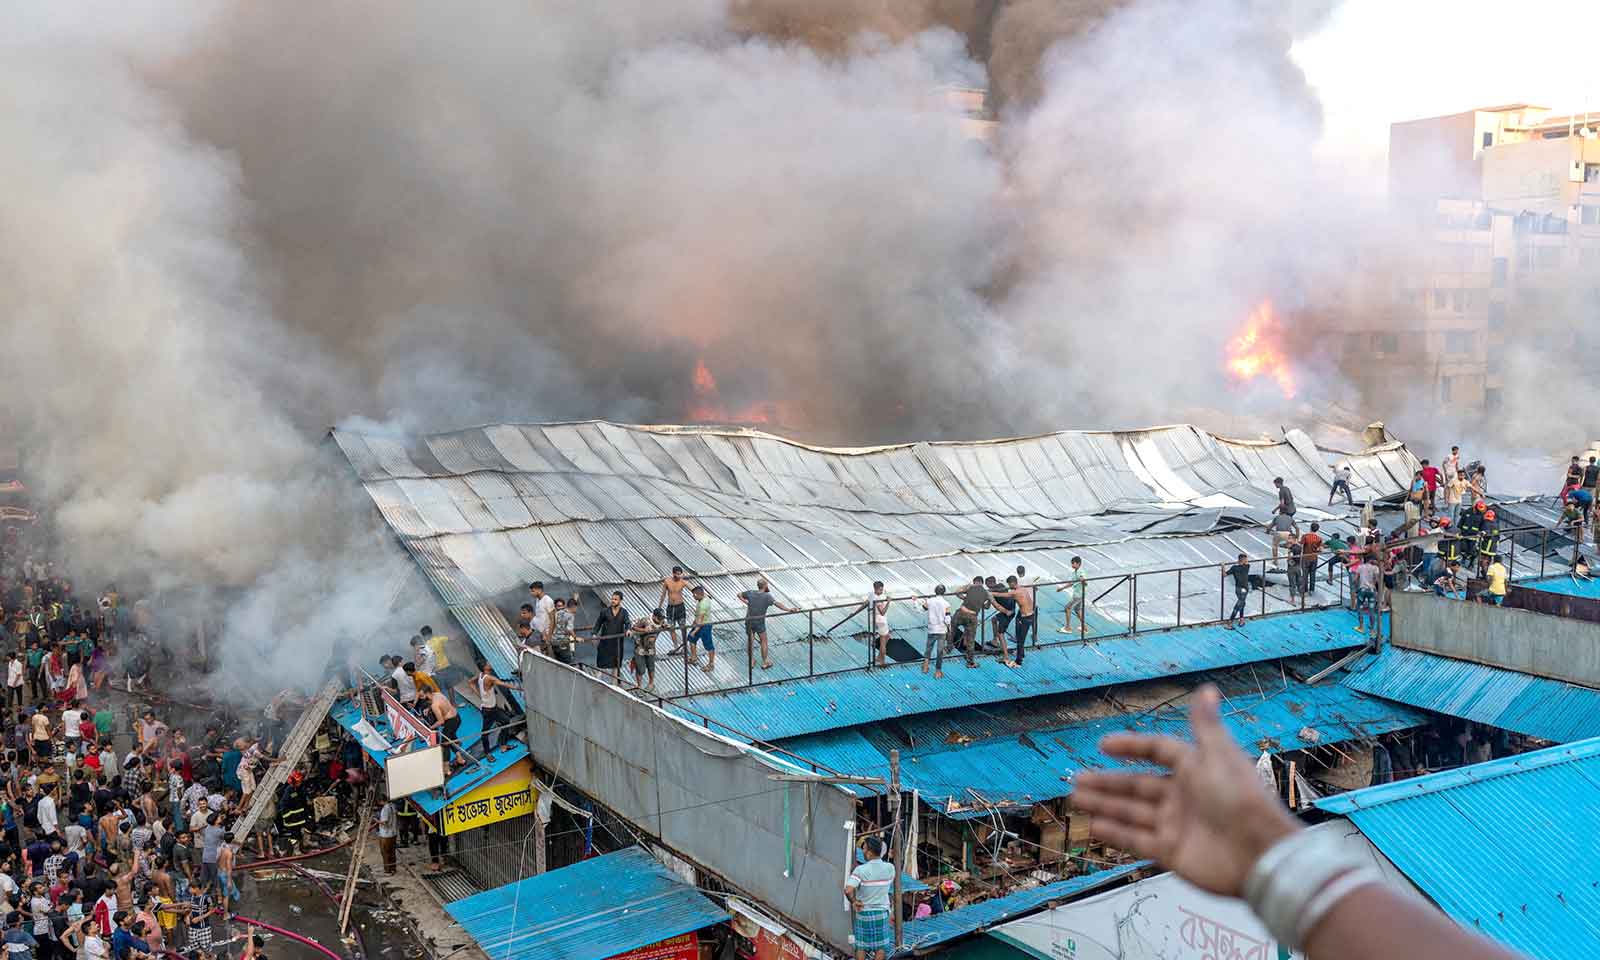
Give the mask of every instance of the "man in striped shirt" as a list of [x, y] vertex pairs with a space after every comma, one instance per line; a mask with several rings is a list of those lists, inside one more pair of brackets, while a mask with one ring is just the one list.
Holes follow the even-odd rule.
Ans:
[[844, 891], [854, 915], [853, 934], [856, 960], [867, 960], [868, 956], [883, 960], [894, 947], [891, 896], [896, 867], [882, 860], [883, 844], [878, 837], [868, 837], [864, 842], [865, 862], [855, 867], [846, 881]]

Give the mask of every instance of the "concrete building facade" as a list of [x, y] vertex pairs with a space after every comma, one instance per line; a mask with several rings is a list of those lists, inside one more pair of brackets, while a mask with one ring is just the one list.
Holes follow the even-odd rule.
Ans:
[[1365, 288], [1341, 321], [1340, 367], [1372, 402], [1403, 402], [1424, 393], [1434, 404], [1464, 413], [1494, 414], [1504, 402], [1508, 335], [1570, 359], [1592, 350], [1575, 320], [1591, 313], [1600, 302], [1600, 118], [1552, 113], [1546, 107], [1517, 103], [1392, 124], [1389, 154], [1390, 205], [1404, 237], [1377, 275], [1362, 278]]

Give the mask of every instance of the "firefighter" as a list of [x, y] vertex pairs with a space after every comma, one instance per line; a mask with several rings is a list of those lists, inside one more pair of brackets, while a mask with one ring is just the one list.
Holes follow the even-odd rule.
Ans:
[[1487, 509], [1483, 515], [1483, 522], [1478, 538], [1477, 556], [1480, 578], [1497, 556], [1498, 552], [1500, 532], [1495, 511]]
[[419, 838], [421, 832], [419, 815], [415, 807], [409, 803], [402, 803], [397, 807], [398, 827], [398, 846], [406, 847]]
[[308, 814], [308, 800], [304, 782], [304, 773], [297, 769], [290, 773], [278, 796], [279, 826], [286, 842], [292, 842], [299, 848], [303, 848], [305, 841], [304, 833]]
[[1448, 567], [1454, 563], [1459, 563], [1461, 556], [1461, 548], [1460, 539], [1456, 530], [1451, 530], [1448, 518], [1442, 518], [1440, 527], [1441, 539], [1439, 545], [1439, 558], [1443, 567]]
[[1457, 530], [1460, 541], [1460, 558], [1463, 564], [1470, 567], [1475, 564], [1480, 535], [1483, 525], [1483, 518], [1487, 511], [1487, 504], [1480, 500], [1475, 503], [1472, 509], [1464, 512], [1457, 525]]

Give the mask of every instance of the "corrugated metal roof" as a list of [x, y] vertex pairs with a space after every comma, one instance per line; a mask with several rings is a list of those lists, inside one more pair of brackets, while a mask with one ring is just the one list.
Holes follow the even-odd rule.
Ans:
[[1084, 644], [1069, 644], [1032, 650], [1023, 666], [1009, 669], [992, 658], [983, 658], [972, 669], [946, 658], [946, 676], [938, 680], [911, 664], [696, 695], [677, 703], [754, 737], [769, 741], [961, 706], [1001, 702], [1354, 647], [1365, 639], [1353, 631], [1353, 615], [1339, 609], [1286, 614], [1253, 620], [1240, 631], [1211, 626], [1110, 638]]
[[1319, 808], [1348, 817], [1409, 879], [1459, 923], [1543, 960], [1590, 960], [1600, 954], [1600, 786], [1600, 739], [1581, 742], [1352, 792], [1318, 801]]
[[630, 847], [487, 891], [446, 905], [446, 910], [490, 957], [500, 960], [601, 960], [723, 921], [730, 915], [638, 847]]
[[[856, 449], [816, 448], [752, 431], [628, 426], [598, 422], [492, 426], [416, 438], [335, 430], [331, 433], [384, 517], [452, 609], [520, 601], [523, 582], [559, 579], [576, 587], [646, 597], [674, 563], [707, 586], [716, 621], [743, 616], [736, 598], [758, 571], [784, 574], [784, 602], [811, 609], [855, 600], [876, 577], [891, 584], [891, 594], [927, 593], [938, 582], [1006, 571], [1019, 563], [1054, 579], [1065, 575], [1069, 556], [1082, 553], [1091, 576], [1222, 561], [1242, 546], [1259, 555], [1268, 544], [1258, 531], [1230, 528], [1273, 501], [1271, 479], [1282, 474], [1302, 495], [1302, 520], [1313, 519], [1328, 470], [1315, 449], [1295, 430], [1278, 442], [1225, 440], [1186, 425], [1125, 432], [1072, 432], [987, 442], [918, 444]], [[1089, 611], [1104, 633], [1135, 620], [1142, 628], [1176, 624], [1179, 594], [1174, 585], [1143, 591], [1133, 612], [1128, 588], [1114, 589]], [[715, 673], [663, 678], [662, 694], [675, 695], [747, 684], [751, 672], [738, 656], [720, 659]], [[1187, 619], [1222, 615], [1220, 573], [1193, 570], [1183, 592]], [[818, 660], [793, 629], [773, 650], [772, 680], [806, 674]], [[890, 622], [919, 650], [923, 639], [914, 611], [893, 610]], [[719, 627], [718, 642], [744, 645], [742, 629]], [[1268, 593], [1267, 610], [1289, 609], [1286, 589]], [[1054, 593], [1040, 607], [1046, 621], [1060, 614]], [[468, 629], [475, 638], [492, 632], [486, 616]]]
[[[777, 746], [841, 772], [865, 776], [887, 776], [889, 749], [901, 751], [901, 778], [907, 790], [920, 790], [923, 800], [955, 819], [988, 813], [966, 789], [975, 788], [988, 803], [1005, 806], [1028, 805], [1069, 794], [1072, 777], [1081, 770], [1121, 765], [1099, 751], [1100, 738], [1118, 730], [1186, 738], [1187, 722], [1181, 703], [1168, 708], [1060, 724], [1041, 723], [1028, 730], [1022, 718], [1004, 718], [996, 725], [988, 711], [958, 710], [781, 740]], [[1235, 683], [1224, 708], [1224, 720], [1239, 741], [1253, 753], [1263, 750], [1274, 753], [1363, 738], [1428, 723], [1427, 713], [1331, 684], [1312, 686], [1281, 676], [1274, 666], [1261, 671], [1261, 688], [1241, 692]], [[1185, 688], [1223, 679], [1209, 673], [1184, 679]]]
[[1148, 861], [1141, 861], [1014, 893], [906, 923], [903, 930], [903, 946], [894, 956], [907, 956], [985, 929], [1043, 906], [1066, 900], [1104, 887], [1150, 865]]
[[1423, 652], [1386, 647], [1381, 653], [1358, 660], [1342, 678], [1343, 685], [1374, 696], [1556, 742], [1569, 742], [1600, 736], [1600, 690]]

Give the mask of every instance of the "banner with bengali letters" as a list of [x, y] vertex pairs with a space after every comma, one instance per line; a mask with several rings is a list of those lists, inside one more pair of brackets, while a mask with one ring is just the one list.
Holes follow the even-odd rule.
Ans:
[[386, 716], [394, 743], [391, 749], [401, 748], [413, 740], [418, 740], [425, 746], [435, 746], [438, 742], [438, 732], [404, 707], [402, 703], [386, 688], [382, 693]]
[[699, 941], [697, 932], [690, 932], [614, 956], [609, 960], [699, 960]]
[[444, 834], [451, 835], [523, 816], [534, 811], [539, 795], [532, 785], [531, 762], [525, 759], [474, 789], [449, 801], [441, 811]]

